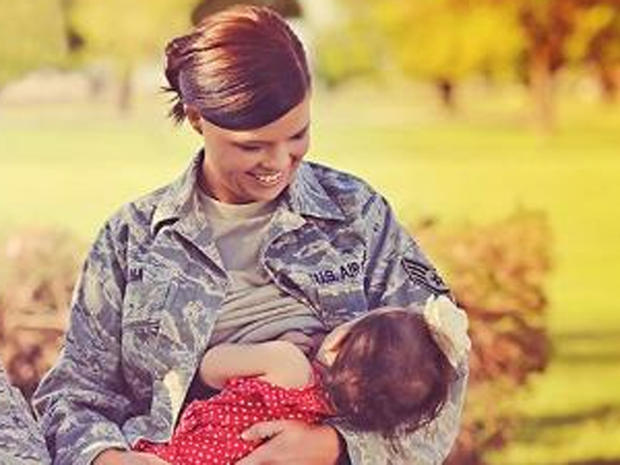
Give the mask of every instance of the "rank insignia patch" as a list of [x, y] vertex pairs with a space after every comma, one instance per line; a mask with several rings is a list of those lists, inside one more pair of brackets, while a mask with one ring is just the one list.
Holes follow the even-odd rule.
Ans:
[[434, 293], [445, 294], [449, 293], [449, 289], [441, 278], [434, 269], [423, 263], [407, 258], [402, 258], [401, 263], [407, 274], [412, 281], [428, 289]]

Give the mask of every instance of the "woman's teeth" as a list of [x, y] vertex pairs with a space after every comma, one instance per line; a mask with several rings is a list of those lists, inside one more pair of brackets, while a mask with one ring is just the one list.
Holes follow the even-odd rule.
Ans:
[[253, 177], [260, 183], [267, 186], [271, 186], [275, 185], [279, 183], [283, 176], [283, 172], [278, 172], [276, 173], [267, 175], [265, 174], [258, 174], [252, 173]]

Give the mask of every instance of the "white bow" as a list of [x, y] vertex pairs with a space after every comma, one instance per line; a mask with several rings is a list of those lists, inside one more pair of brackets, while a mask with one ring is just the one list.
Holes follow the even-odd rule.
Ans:
[[463, 361], [465, 361], [471, 348], [471, 342], [467, 334], [468, 322], [466, 313], [455, 305], [450, 299], [442, 295], [438, 296], [430, 295], [426, 302], [423, 313], [425, 320], [429, 326], [433, 338], [449, 360], [450, 364], [455, 368]]

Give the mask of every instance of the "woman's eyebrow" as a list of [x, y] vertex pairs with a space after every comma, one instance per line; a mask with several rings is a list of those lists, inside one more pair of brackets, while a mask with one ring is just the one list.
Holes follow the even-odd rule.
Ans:
[[[255, 145], [272, 145], [274, 142], [259, 140], [249, 140], [241, 142], [233, 142], [233, 144], [238, 146]], [[289, 137], [289, 139], [293, 139], [302, 135], [309, 129], [310, 123], [309, 121], [301, 130]]]
[[310, 123], [308, 122], [303, 128], [292, 136], [289, 138], [292, 139], [298, 137], [302, 135], [309, 129]]

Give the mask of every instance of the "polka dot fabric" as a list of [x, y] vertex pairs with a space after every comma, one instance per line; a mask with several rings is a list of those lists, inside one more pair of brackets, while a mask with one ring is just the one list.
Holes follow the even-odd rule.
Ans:
[[330, 415], [329, 405], [319, 382], [318, 372], [314, 370], [314, 381], [302, 388], [283, 388], [256, 378], [236, 378], [229, 380], [223, 390], [209, 399], [191, 402], [183, 413], [178, 426], [168, 444], [157, 444], [142, 440], [137, 443], [133, 450], [155, 454], [173, 465], [232, 465], [259, 446], [261, 442], [249, 442], [241, 439], [241, 433], [257, 422], [286, 419], [300, 420], [309, 423], [317, 423]]

